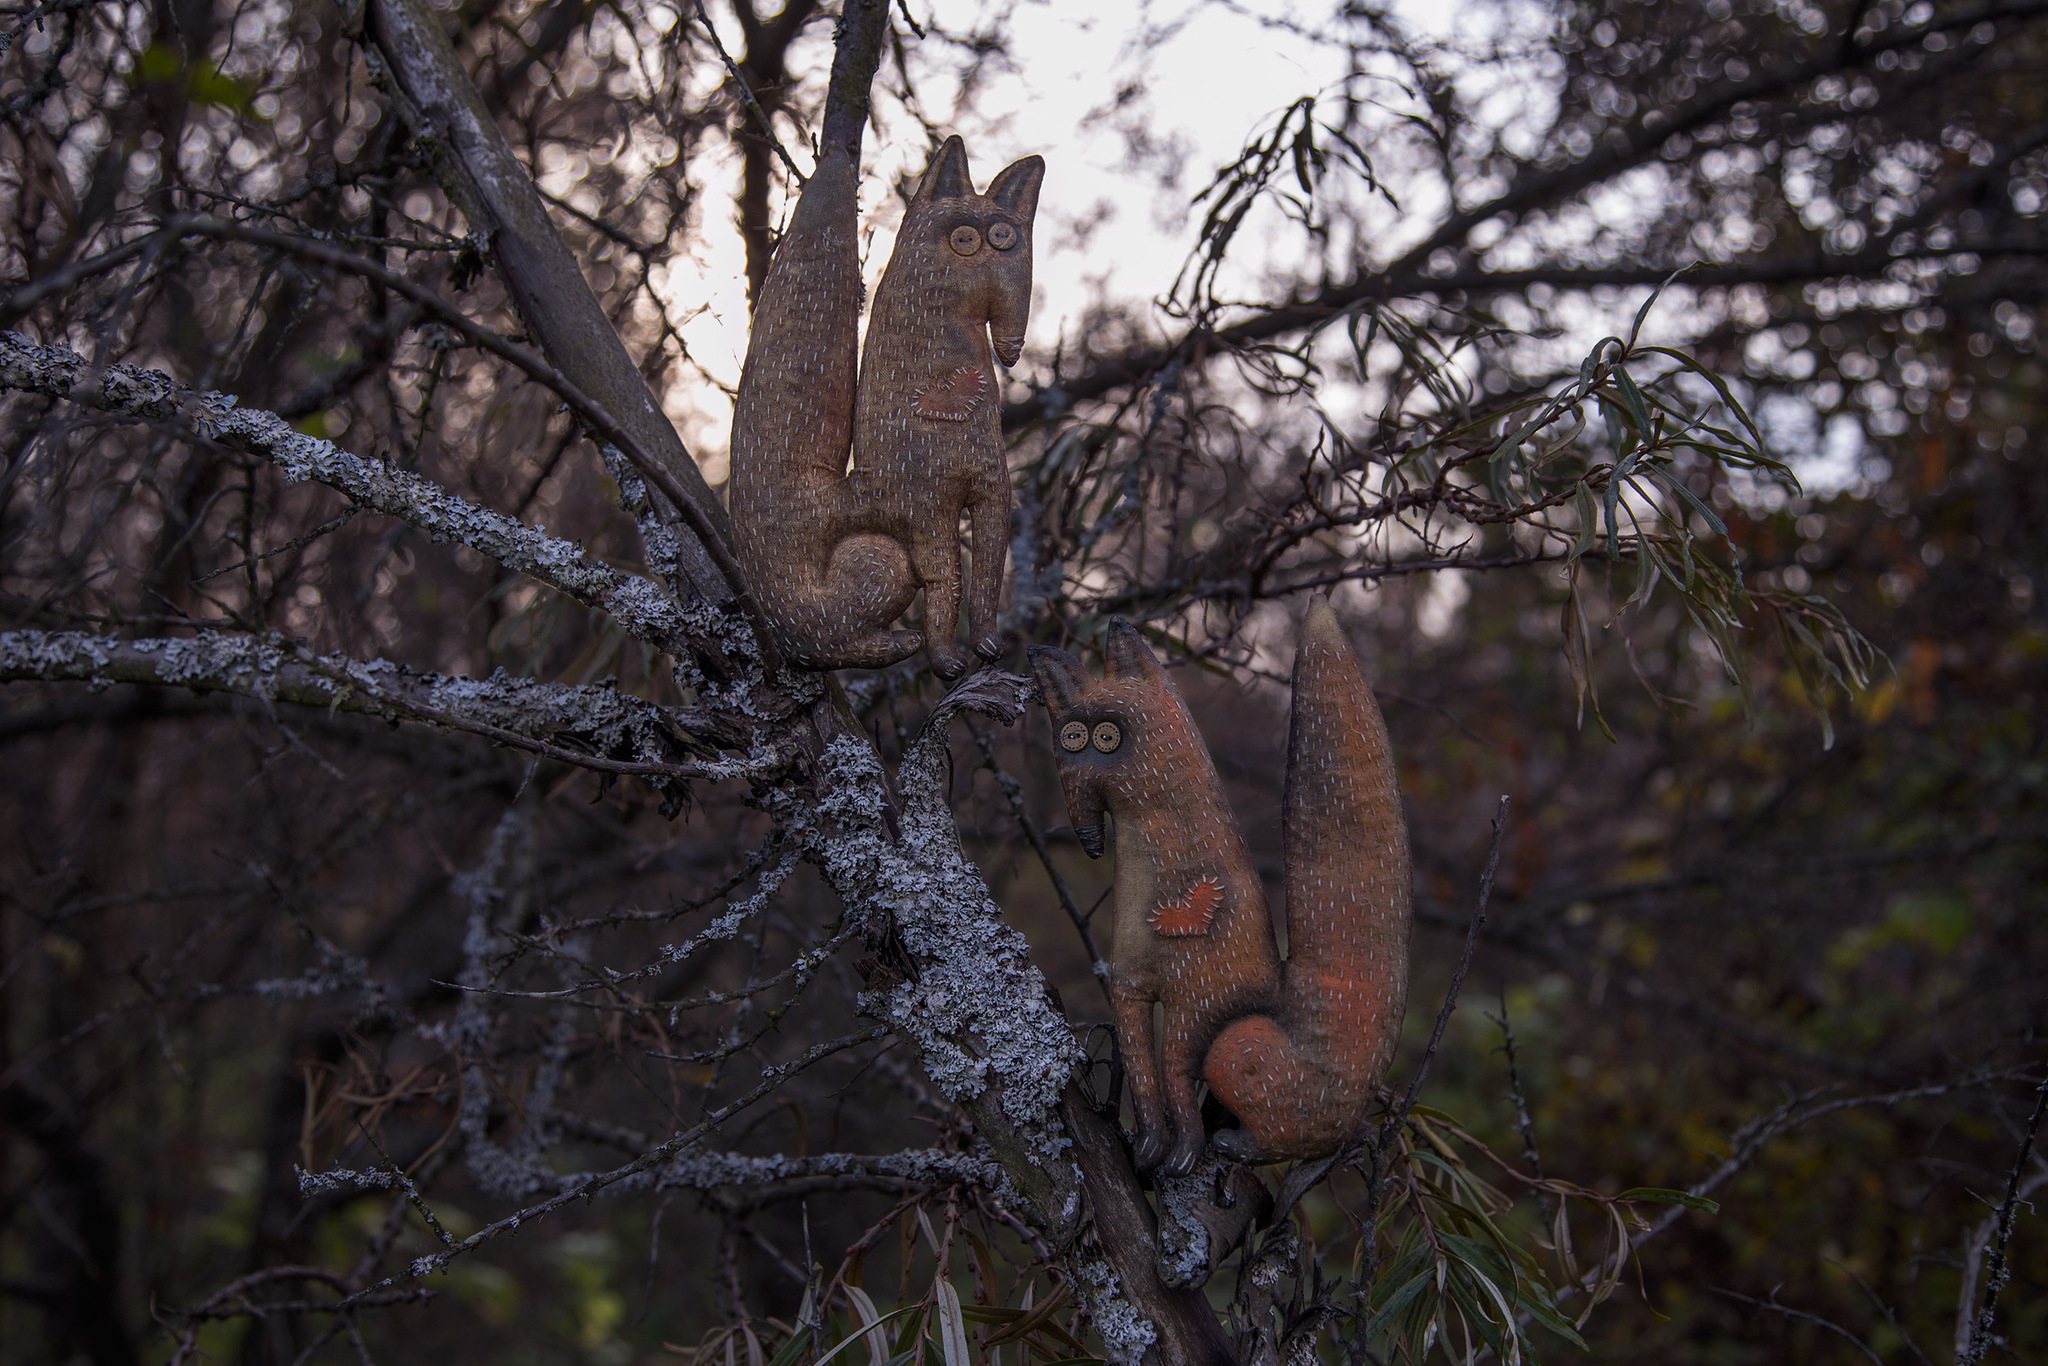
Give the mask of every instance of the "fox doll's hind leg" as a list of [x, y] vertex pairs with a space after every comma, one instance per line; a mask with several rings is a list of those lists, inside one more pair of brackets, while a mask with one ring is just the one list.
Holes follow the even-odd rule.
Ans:
[[1159, 1063], [1153, 1035], [1153, 998], [1150, 993], [1126, 984], [1112, 984], [1112, 998], [1115, 1020], [1115, 1033], [1136, 1116], [1136, 1132], [1133, 1153], [1134, 1166], [1141, 1172], [1151, 1171], [1167, 1155], [1168, 1129], [1160, 1082]]
[[910, 547], [910, 563], [924, 591], [925, 642], [932, 669], [941, 679], [950, 681], [963, 675], [968, 663], [959, 649], [957, 639], [961, 591], [960, 564], [962, 552], [958, 534], [958, 511], [955, 507], [953, 516], [938, 526], [915, 526]]
[[1212, 1025], [1196, 1012], [1184, 1010], [1178, 1013], [1169, 1009], [1166, 1017], [1162, 1056], [1166, 1110], [1173, 1130], [1173, 1141], [1163, 1166], [1169, 1175], [1184, 1176], [1192, 1172], [1203, 1156], [1207, 1143], [1195, 1086], [1202, 1061], [1199, 1051], [1203, 1033]]
[[1240, 1129], [1217, 1131], [1212, 1140], [1219, 1153], [1233, 1161], [1247, 1163], [1271, 1162], [1314, 1152], [1330, 1124], [1316, 1122], [1331, 1109], [1330, 1078], [1325, 1070], [1311, 1063], [1271, 1016], [1259, 1015], [1235, 1020], [1216, 1037], [1205, 1060], [1202, 1072], [1216, 1098], [1239, 1120]]
[[784, 613], [804, 645], [791, 651], [798, 662], [814, 668], [880, 668], [914, 655], [923, 641], [916, 631], [887, 629], [910, 605], [917, 587], [905, 549], [895, 539], [875, 532], [845, 537], [834, 547], [825, 577], [814, 592], [796, 594]]
[[969, 517], [972, 539], [972, 559], [966, 594], [966, 613], [970, 648], [983, 660], [991, 664], [1002, 657], [1006, 645], [997, 626], [1008, 547], [1012, 497], [1006, 475], [972, 505]]

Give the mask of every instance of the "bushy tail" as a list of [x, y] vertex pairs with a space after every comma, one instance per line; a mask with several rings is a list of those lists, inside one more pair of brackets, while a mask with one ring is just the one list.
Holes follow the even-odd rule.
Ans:
[[1261, 1161], [1322, 1156], [1338, 1150], [1362, 1132], [1375, 1087], [1392, 1059], [1405, 1007], [1411, 910], [1409, 845], [1388, 738], [1372, 692], [1330, 607], [1318, 597], [1304, 620], [1295, 666], [1284, 821], [1289, 952], [1278, 1011], [1239, 1019], [1219, 1033], [1203, 1068], [1212, 1090], [1243, 1126], [1216, 1134], [1216, 1147], [1237, 1161]]
[[807, 183], [761, 288], [734, 414], [731, 487], [732, 512], [743, 539], [775, 539], [794, 487], [836, 483], [843, 478], [851, 445], [857, 376], [861, 280], [857, 248], [857, 194], [854, 170], [843, 148], [830, 149]]
[[1289, 1031], [1304, 1043], [1317, 1042], [1344, 1084], [1366, 1099], [1391, 1060], [1405, 1009], [1411, 912], [1410, 850], [1393, 758], [1382, 714], [1341, 627], [1326, 600], [1316, 598], [1304, 619], [1294, 672], [1284, 830], [1289, 951], [1286, 992]]

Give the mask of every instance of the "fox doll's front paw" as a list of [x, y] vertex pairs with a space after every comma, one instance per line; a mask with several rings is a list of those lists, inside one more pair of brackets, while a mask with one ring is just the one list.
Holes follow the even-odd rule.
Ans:
[[1008, 648], [1008, 643], [1002, 633], [998, 630], [992, 628], [974, 635], [971, 643], [975, 654], [984, 662], [993, 664], [1003, 658]]
[[1166, 1155], [1167, 1143], [1165, 1134], [1159, 1129], [1147, 1127], [1141, 1124], [1132, 1145], [1133, 1165], [1140, 1174], [1147, 1173], [1158, 1167]]
[[966, 657], [952, 648], [942, 648], [935, 639], [928, 649], [931, 670], [941, 679], [950, 682], [963, 676], [968, 667]]
[[1197, 1127], [1190, 1132], [1177, 1133], [1174, 1144], [1165, 1161], [1163, 1169], [1166, 1174], [1182, 1178], [1192, 1173], [1204, 1155], [1206, 1148], [1206, 1139], [1201, 1129]]

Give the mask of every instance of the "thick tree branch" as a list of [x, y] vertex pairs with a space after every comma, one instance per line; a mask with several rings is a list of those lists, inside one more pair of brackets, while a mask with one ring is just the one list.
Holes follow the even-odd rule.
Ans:
[[545, 359], [469, 318], [430, 288], [327, 240], [278, 232], [235, 220], [179, 213], [166, 219], [160, 229], [17, 290], [0, 308], [0, 318], [21, 315], [41, 299], [179, 238], [193, 236], [240, 241], [277, 253], [323, 264], [358, 276], [398, 294], [464, 337], [472, 345], [506, 362], [557, 393], [591, 435], [612, 448], [659, 489], [698, 538], [733, 598], [741, 602], [754, 620], [756, 639], [769, 639], [721, 527], [708, 516], [704, 505], [676, 480], [665, 462], [606, 408]]
[[821, 141], [824, 147], [842, 146], [848, 153], [851, 164], [858, 167], [864, 129], [870, 113], [872, 83], [888, 27], [890, 0], [844, 0], [835, 38], [835, 54], [822, 122]]
[[438, 539], [454, 541], [610, 614], [632, 635], [674, 653], [690, 640], [720, 636], [726, 623], [697, 619], [706, 609], [684, 612], [658, 585], [586, 558], [576, 546], [511, 518], [461, 499], [420, 476], [351, 453], [330, 442], [301, 433], [270, 412], [237, 406], [233, 396], [187, 389], [160, 372], [116, 364], [96, 373], [84, 357], [60, 347], [38, 345], [17, 334], [0, 332], [0, 390], [13, 389], [64, 399], [115, 417], [173, 426], [266, 459], [292, 481], [312, 480], [330, 486], [364, 507], [402, 520]]
[[339, 655], [317, 656], [282, 639], [201, 631], [195, 637], [119, 640], [77, 632], [0, 632], [0, 682], [35, 680], [164, 685], [200, 693], [221, 692], [400, 721], [414, 721], [465, 732], [596, 772], [676, 780], [755, 774], [778, 765], [773, 755], [759, 756], [764, 763], [728, 764], [711, 758], [719, 744], [737, 744], [739, 738], [702, 714], [655, 705], [613, 688], [544, 683], [500, 674], [482, 681], [416, 673], [385, 661], [366, 662]]
[[948, 802], [947, 725], [964, 708], [1014, 723], [1032, 690], [1028, 681], [987, 670], [969, 677], [940, 706], [899, 767], [902, 808], [898, 838], [890, 839], [881, 814], [882, 772], [870, 746], [849, 737], [834, 742], [821, 763], [826, 789], [816, 808], [833, 824], [810, 832], [814, 858], [855, 916], [885, 912], [894, 940], [916, 971], [864, 993], [861, 1006], [918, 1047], [927, 1075], [948, 1098], [960, 1105], [1044, 1227], [1065, 1242], [1064, 1260], [1114, 1361], [1224, 1366], [1231, 1360], [1214, 1315], [1200, 1293], [1166, 1286], [1158, 1273], [1158, 1242], [1124, 1147], [1111, 1124], [1089, 1111], [1070, 1083], [1084, 1059], [1077, 1039], [1049, 995], [1022, 936], [1006, 924], [978, 871], [964, 856]]
[[558, 370], [616, 421], [657, 467], [644, 471], [694, 529], [699, 544], [683, 549], [679, 571], [706, 601], [719, 601], [730, 539], [729, 518], [657, 402], [549, 216], [527, 168], [519, 162], [457, 58], [426, 0], [370, 0], [366, 24], [410, 124], [434, 154], [446, 185], [474, 229], [486, 238], [500, 273], [522, 318]]

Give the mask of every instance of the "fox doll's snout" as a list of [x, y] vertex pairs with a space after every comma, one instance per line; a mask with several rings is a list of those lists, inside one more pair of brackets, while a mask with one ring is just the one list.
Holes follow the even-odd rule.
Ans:
[[[1107, 805], [1098, 775], [1088, 764], [1060, 763], [1058, 770], [1063, 795], [1076, 838], [1090, 859], [1102, 857], [1105, 851], [1105, 824]], [[1054, 647], [1032, 645], [1027, 650], [1049, 714], [1058, 726], [1058, 718], [1077, 707], [1093, 683], [1079, 659]]]

